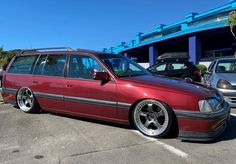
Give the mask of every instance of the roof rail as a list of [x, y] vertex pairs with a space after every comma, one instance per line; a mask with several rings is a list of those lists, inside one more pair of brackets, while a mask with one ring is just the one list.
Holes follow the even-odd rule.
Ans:
[[94, 53], [103, 53], [105, 52], [93, 50], [85, 49], [78, 48], [75, 50], [80, 51], [84, 51]]
[[63, 50], [70, 51], [74, 51], [72, 48], [68, 47], [52, 47], [50, 48], [42, 48], [28, 49], [23, 49], [20, 54], [23, 54], [24, 52], [39, 51], [39, 52], [42, 51], [44, 52], [56, 50]]

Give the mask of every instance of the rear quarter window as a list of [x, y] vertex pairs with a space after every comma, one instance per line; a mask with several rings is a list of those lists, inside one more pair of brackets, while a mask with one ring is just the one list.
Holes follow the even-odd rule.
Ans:
[[22, 56], [16, 57], [16, 58], [12, 64], [11, 65], [8, 71], [8, 73], [23, 74], [31, 74], [35, 63], [37, 59], [38, 56], [34, 56], [36, 55], [32, 56]]
[[171, 65], [173, 68], [173, 70], [178, 70], [187, 69], [187, 65], [184, 63], [172, 63]]
[[159, 72], [161, 71], [165, 71], [166, 69], [167, 64], [165, 63], [166, 64], [161, 64], [156, 67], [155, 70]]

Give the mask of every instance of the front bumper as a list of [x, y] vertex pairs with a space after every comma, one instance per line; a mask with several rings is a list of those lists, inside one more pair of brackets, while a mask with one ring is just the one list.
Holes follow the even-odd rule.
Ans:
[[219, 136], [223, 133], [227, 125], [227, 120], [231, 119], [230, 118], [230, 107], [229, 105], [226, 101], [222, 109], [218, 111], [213, 113], [209, 113], [193, 112], [181, 110], [175, 110], [175, 113], [177, 117], [179, 128], [179, 134], [178, 138], [182, 140], [201, 141], [208, 141], [213, 140]]
[[236, 106], [236, 90], [221, 89], [217, 89], [223, 94], [225, 101], [227, 101], [229, 103], [230, 107], [231, 107], [235, 108]]

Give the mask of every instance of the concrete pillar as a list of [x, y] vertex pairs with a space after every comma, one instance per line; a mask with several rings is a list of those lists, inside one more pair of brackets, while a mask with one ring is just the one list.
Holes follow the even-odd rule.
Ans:
[[189, 37], [189, 53], [190, 61], [194, 63], [194, 64], [198, 64], [201, 58], [201, 44], [200, 39], [196, 36], [191, 36], [193, 37]]
[[155, 62], [155, 61], [158, 56], [158, 52], [155, 46], [150, 46], [149, 49], [149, 66], [152, 66]]

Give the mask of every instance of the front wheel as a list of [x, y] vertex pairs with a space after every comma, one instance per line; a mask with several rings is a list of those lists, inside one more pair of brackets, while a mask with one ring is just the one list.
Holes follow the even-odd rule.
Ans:
[[27, 113], [35, 113], [39, 111], [39, 109], [35, 98], [33, 93], [30, 89], [26, 87], [22, 87], [22, 89], [21, 87], [17, 94], [17, 104], [19, 108], [23, 111]]
[[173, 121], [173, 113], [166, 105], [159, 101], [155, 100], [148, 99], [142, 101], [138, 103], [132, 112], [132, 118], [134, 125], [139, 131], [148, 136], [153, 137], [163, 137], [167, 135], [170, 132]]

